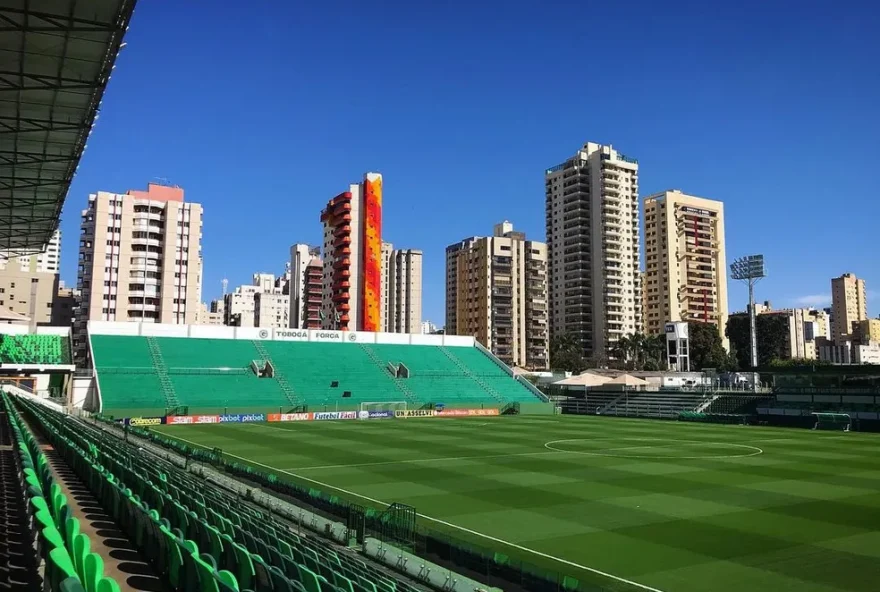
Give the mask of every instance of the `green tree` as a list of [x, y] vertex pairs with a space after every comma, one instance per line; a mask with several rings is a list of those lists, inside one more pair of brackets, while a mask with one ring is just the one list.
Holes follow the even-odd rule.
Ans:
[[[788, 358], [789, 354], [787, 344], [789, 336], [789, 318], [786, 313], [776, 314], [771, 313], [757, 315], [756, 322], [758, 366], [763, 367], [771, 365], [774, 360], [782, 360]], [[726, 334], [731, 343], [732, 350], [735, 351], [739, 367], [744, 369], [751, 368], [750, 353], [750, 334], [748, 314], [744, 313], [729, 315]]]
[[659, 335], [651, 336], [640, 333], [635, 333], [619, 338], [611, 352], [616, 361], [616, 366], [625, 370], [661, 370], [665, 365], [663, 361], [665, 356], [665, 336]]
[[711, 323], [697, 322], [688, 322], [690, 366], [692, 370], [697, 371], [712, 367], [720, 372], [734, 371], [737, 367], [737, 360], [724, 349], [720, 331], [717, 325]]
[[550, 344], [550, 365], [552, 370], [566, 371], [575, 373], [579, 373], [587, 368], [587, 363], [583, 356], [584, 351], [580, 338], [576, 333], [565, 333], [552, 338]]

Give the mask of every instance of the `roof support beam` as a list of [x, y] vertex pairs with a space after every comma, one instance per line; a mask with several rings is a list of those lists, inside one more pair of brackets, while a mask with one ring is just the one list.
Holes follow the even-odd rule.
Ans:
[[77, 90], [96, 90], [100, 85], [99, 81], [84, 81], [79, 79], [50, 76], [26, 72], [20, 72], [5, 70], [0, 70], [0, 92], [7, 91], [52, 90], [70, 91]]
[[113, 32], [116, 28], [116, 23], [101, 22], [55, 14], [46, 13], [8, 7], [1, 7], [0, 12], [0, 32], [59, 32], [63, 31], [80, 32]]

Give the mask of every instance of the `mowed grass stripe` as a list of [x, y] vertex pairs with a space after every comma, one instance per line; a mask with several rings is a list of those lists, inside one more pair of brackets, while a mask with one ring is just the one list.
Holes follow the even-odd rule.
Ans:
[[[487, 420], [428, 420], [164, 427], [162, 431], [232, 454], [277, 471], [308, 465], [328, 467], [298, 476], [384, 502], [401, 501], [442, 522], [505, 541], [545, 556], [519, 552], [523, 559], [578, 576], [572, 565], [588, 566], [667, 590], [795, 589], [802, 591], [876, 590], [880, 572], [848, 543], [876, 532], [880, 462], [870, 451], [879, 441], [874, 436], [857, 434], [833, 435], [805, 431], [673, 423], [600, 417], [502, 418]], [[713, 459], [633, 459], [567, 454], [535, 455], [549, 439], [588, 439], [582, 446], [600, 450], [652, 442], [667, 449], [677, 440], [697, 441], [681, 454], [707, 443], [715, 450], [727, 442], [764, 447], [765, 454], [751, 458]], [[805, 567], [800, 578], [796, 566], [818, 562], [822, 553], [849, 568], [845, 571], [826, 567], [820, 576]], [[725, 575], [717, 582], [703, 579], [709, 564]], [[754, 588], [757, 570], [767, 586]], [[383, 463], [379, 465], [341, 467], [361, 463]], [[567, 569], [547, 555], [568, 563]]]

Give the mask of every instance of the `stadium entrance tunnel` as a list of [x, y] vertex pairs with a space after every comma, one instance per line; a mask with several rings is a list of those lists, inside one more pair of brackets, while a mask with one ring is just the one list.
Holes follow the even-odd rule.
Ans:
[[758, 447], [739, 443], [653, 438], [649, 439], [637, 438], [624, 442], [611, 443], [607, 440], [584, 438], [555, 440], [545, 443], [544, 447], [551, 451], [597, 457], [608, 457], [638, 459], [676, 460], [723, 459], [745, 458], [763, 454], [763, 450]]

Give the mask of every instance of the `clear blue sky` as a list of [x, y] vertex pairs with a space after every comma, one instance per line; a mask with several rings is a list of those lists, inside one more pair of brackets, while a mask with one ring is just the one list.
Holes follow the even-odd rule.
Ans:
[[[232, 286], [248, 282], [253, 271], [281, 272], [292, 242], [320, 243], [319, 209], [369, 169], [385, 175], [384, 236], [397, 246], [424, 250], [424, 318], [444, 323], [444, 246], [468, 236], [490, 233], [493, 224], [507, 218], [532, 238], [544, 240], [543, 170], [568, 158], [586, 140], [610, 144], [639, 159], [642, 195], [670, 188], [726, 202], [728, 256], [764, 252], [770, 276], [759, 285], [758, 296], [779, 306], [828, 303], [831, 277], [849, 270], [868, 280], [870, 313], [880, 313], [880, 213], [876, 176], [880, 159], [880, 74], [880, 15], [873, 5], [800, 3], [508, 2], [409, 3], [224, 1], [160, 2], [141, 1], [63, 213], [62, 279], [75, 283], [80, 211], [94, 190], [122, 192], [161, 177], [185, 188], [187, 198], [205, 205], [203, 300], [219, 296], [224, 275]], [[744, 308], [745, 289], [731, 283], [730, 309]]]

